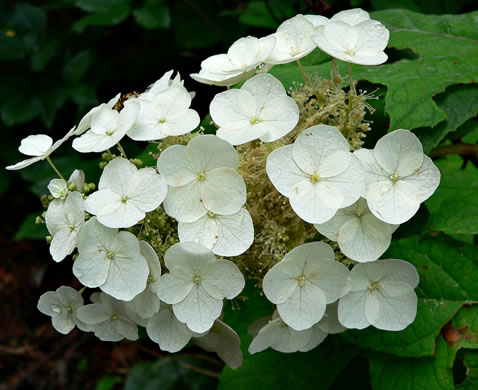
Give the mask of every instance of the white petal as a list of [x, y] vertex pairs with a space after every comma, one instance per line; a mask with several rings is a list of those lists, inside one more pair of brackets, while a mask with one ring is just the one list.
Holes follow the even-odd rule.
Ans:
[[313, 349], [323, 342], [327, 336], [328, 334], [325, 332], [316, 324], [311, 329], [311, 334], [310, 338], [308, 342], [305, 346], [300, 349], [300, 352], [307, 352]]
[[293, 156], [292, 151], [293, 145], [287, 145], [274, 150], [267, 158], [266, 171], [268, 176], [275, 188], [282, 194], [288, 197], [294, 186], [299, 182], [309, 177], [309, 175], [302, 171], [295, 162]]
[[352, 329], [364, 329], [370, 325], [365, 315], [365, 303], [368, 295], [366, 291], [359, 291], [355, 292], [351, 291], [341, 298], [340, 298], [338, 306], [338, 318], [341, 324], [347, 328]]
[[200, 187], [198, 181], [194, 181], [180, 187], [169, 187], [168, 192], [163, 204], [165, 210], [168, 215], [178, 220], [178, 222], [193, 222], [200, 218], [207, 213], [207, 209], [204, 206], [201, 198]]
[[368, 210], [367, 204], [364, 199], [361, 199], [353, 205], [346, 208], [341, 209], [337, 211], [333, 218], [326, 222], [321, 224], [315, 224], [314, 227], [323, 235], [329, 239], [333, 241], [337, 241], [341, 227], [347, 222], [357, 217], [357, 208], [361, 208], [361, 212], [367, 210]]
[[230, 144], [213, 135], [202, 135], [191, 140], [188, 145], [188, 149], [192, 149], [195, 153], [197, 158], [200, 170], [206, 171], [210, 171], [217, 168], [227, 167], [236, 170], [239, 165], [239, 159], [238, 154], [234, 147]]
[[420, 207], [421, 197], [419, 190], [412, 184], [405, 180], [399, 180], [393, 184], [390, 180], [370, 184], [366, 197], [370, 211], [378, 218], [383, 221], [390, 224], [401, 224], [413, 217]]
[[397, 259], [389, 259], [385, 260], [381, 260], [380, 262], [374, 263], [374, 267], [382, 266], [382, 271], [377, 279], [381, 279], [385, 286], [389, 281], [400, 282], [405, 283], [411, 286], [412, 289], [416, 288], [419, 282], [419, 277], [416, 268], [410, 263], [406, 261]]
[[292, 260], [293, 261], [282, 260], [282, 261], [274, 265], [266, 274], [263, 280], [263, 290], [268, 300], [275, 304], [281, 304], [287, 301], [299, 284], [298, 279], [301, 275], [302, 269], [300, 264], [296, 261]]
[[419, 140], [414, 134], [407, 130], [396, 130], [381, 138], [377, 143], [374, 149], [374, 155], [377, 162], [385, 171], [391, 175], [396, 174], [400, 176], [407, 176], [419, 169], [423, 162], [423, 149]]
[[155, 292], [150, 289], [148, 285], [141, 293], [137, 295], [128, 303], [133, 311], [143, 319], [147, 319], [151, 318], [154, 314], [158, 312], [160, 308], [160, 301], [158, 297]]
[[355, 9], [346, 10], [339, 12], [333, 16], [330, 20], [333, 21], [340, 21], [348, 24], [351, 26], [353, 26], [370, 19], [369, 14], [365, 11], [359, 8], [353, 8]]
[[339, 301], [337, 301], [328, 305], [327, 304], [326, 312], [324, 316], [320, 322], [314, 326], [329, 334], [336, 334], [344, 332], [347, 329], [338, 321], [338, 307]]
[[420, 193], [420, 198], [422, 202], [429, 198], [434, 192], [438, 186], [440, 182], [440, 172], [439, 170], [428, 156], [424, 156], [423, 164], [421, 166], [417, 171], [402, 179], [417, 188]]
[[33, 158], [26, 159], [17, 163], [13, 165], [8, 166], [4, 169], [11, 170], [17, 170], [22, 169], [31, 165], [37, 162], [42, 160], [42, 157], [31, 157]]
[[213, 298], [222, 300], [224, 298], [231, 299], [238, 295], [241, 292], [245, 285], [244, 277], [238, 267], [233, 262], [226, 260], [217, 260], [217, 261], [206, 264], [199, 274], [201, 279], [200, 283], [203, 289]]
[[238, 213], [230, 215], [216, 215], [217, 237], [217, 241], [212, 249], [213, 253], [222, 256], [238, 256], [247, 250], [252, 244], [254, 240], [254, 230], [252, 218], [247, 210], [243, 208], [241, 208]]
[[200, 286], [195, 286], [185, 298], [185, 299], [178, 303], [173, 305], [173, 311], [179, 321], [186, 323], [189, 329], [197, 333], [201, 333], [210, 329], [215, 321], [221, 314], [223, 302], [220, 300], [213, 298]]
[[382, 181], [389, 176], [380, 166], [377, 162], [374, 156], [373, 150], [363, 148], [353, 152], [354, 156], [360, 160], [362, 168], [363, 177], [367, 185], [380, 181]]
[[287, 96], [275, 96], [270, 99], [262, 108], [258, 117], [259, 121], [255, 127], [262, 130], [263, 128], [267, 130], [265, 134], [260, 137], [261, 141], [266, 142], [271, 142], [280, 139], [294, 129], [299, 119], [299, 111], [297, 105], [293, 99]]
[[278, 79], [271, 75], [267, 73], [261, 73], [263, 74], [258, 74], [246, 81], [241, 87], [241, 91], [245, 91], [249, 93], [254, 99], [256, 103], [256, 107], [261, 107], [265, 106], [270, 99], [277, 96], [287, 96], [286, 90], [284, 88], [282, 84]]
[[66, 182], [62, 179], [55, 179], [51, 180], [47, 187], [51, 194], [54, 198], [65, 198], [67, 193], [68, 193], [68, 187], [67, 182]]
[[375, 20], [367, 20], [356, 25], [357, 32], [359, 37], [358, 41], [354, 49], [359, 52], [358, 54], [360, 57], [360, 53], [364, 51], [369, 51], [376, 52], [383, 51], [386, 47], [389, 40], [390, 33], [388, 29], [384, 25], [379, 22]]
[[86, 305], [78, 309], [77, 315], [80, 320], [86, 324], [90, 325], [94, 325], [99, 324], [106, 321], [110, 319], [112, 314], [111, 310], [104, 304], [99, 303], [92, 304]]
[[188, 343], [193, 333], [188, 329], [186, 325], [177, 320], [171, 309], [168, 308], [156, 314], [148, 321], [146, 329], [149, 337], [160, 346], [161, 350], [172, 353], [177, 352], [183, 348]]
[[344, 296], [351, 288], [351, 280], [350, 273], [347, 267], [344, 265], [335, 261], [327, 261], [323, 258], [316, 257], [311, 259], [305, 266], [304, 273], [308, 281], [318, 287], [322, 291], [325, 296], [326, 303], [329, 304]]
[[156, 173], [156, 171], [152, 168], [143, 168], [138, 170], [129, 184], [125, 194], [128, 199], [126, 202], [134, 206], [144, 212], [149, 212], [154, 210], [162, 203], [166, 196], [168, 187], [164, 178]]
[[218, 228], [216, 218], [212, 218], [207, 214], [204, 215], [196, 221], [187, 223], [183, 222], [179, 222], [178, 227], [178, 234], [181, 242], [187, 242], [192, 241], [200, 244], [209, 249], [212, 249], [218, 240]]
[[120, 318], [120, 319], [112, 321], [114, 327], [118, 333], [119, 334], [123, 336], [127, 339], [131, 341], [136, 341], [138, 338], [138, 330], [136, 324], [128, 320], [126, 320], [122, 318]]
[[104, 169], [99, 182], [98, 188], [101, 190], [105, 189], [109, 189], [118, 194], [124, 194], [130, 182], [138, 170], [134, 165], [127, 160], [123, 158], [116, 158], [108, 163], [108, 164]]
[[95, 112], [92, 117], [91, 124], [91, 131], [96, 134], [103, 134], [109, 131], [113, 131], [117, 128], [119, 120], [119, 112], [113, 109], [103, 106]]
[[237, 212], [246, 203], [246, 187], [241, 175], [231, 168], [226, 167], [222, 168], [217, 168], [207, 172], [205, 180], [199, 183], [200, 187], [201, 202], [208, 210], [218, 214], [222, 214], [229, 215]]
[[68, 255], [72, 253], [76, 245], [77, 239], [77, 233], [69, 229], [71, 228], [67, 228], [56, 232], [50, 244], [50, 252], [54, 261], [58, 262], [64, 259]]
[[46, 135], [42, 134], [35, 135], [31, 135], [21, 140], [21, 144], [18, 149], [21, 153], [30, 156], [42, 157], [44, 154], [48, 152], [53, 143], [52, 138]]
[[169, 136], [177, 136], [181, 135], [186, 134], [193, 131], [200, 123], [200, 119], [199, 115], [195, 110], [191, 109], [186, 109], [186, 110], [169, 115], [166, 120], [162, 125], [162, 133]]
[[194, 286], [193, 281], [193, 276], [194, 275], [177, 266], [176, 268], [171, 268], [169, 273], [162, 276], [158, 281], [156, 291], [158, 296], [160, 296], [163, 301], [169, 304], [176, 304], [182, 301], [190, 293]]
[[174, 268], [179, 267], [186, 271], [191, 272], [190, 274], [199, 273], [203, 267], [209, 263], [215, 262], [216, 258], [210, 250], [199, 244], [194, 242], [185, 242], [175, 244], [167, 250], [164, 256], [164, 260], [167, 268], [170, 270]]
[[152, 246], [145, 241], [139, 241], [140, 251], [141, 254], [147, 261], [149, 269], [149, 278], [151, 278], [151, 284], [158, 280], [161, 276], [161, 264], [159, 260], [158, 256]]
[[233, 85], [250, 77], [256, 73], [256, 69], [252, 69], [247, 72], [238, 71], [237, 73], [223, 74], [216, 74], [208, 71], [204, 69], [201, 69], [200, 73], [193, 74], [189, 75], [195, 80], [202, 83], [211, 85], [224, 86], [229, 86]]
[[198, 166], [200, 160], [196, 153], [192, 153], [186, 146], [180, 145], [172, 145], [162, 152], [157, 162], [158, 171], [165, 179], [168, 184], [172, 186], [183, 186], [195, 180], [197, 176]]
[[319, 15], [304, 15], [305, 18], [314, 25], [314, 29], [315, 28], [319, 26], [324, 25], [329, 22], [329, 19], [323, 16]]

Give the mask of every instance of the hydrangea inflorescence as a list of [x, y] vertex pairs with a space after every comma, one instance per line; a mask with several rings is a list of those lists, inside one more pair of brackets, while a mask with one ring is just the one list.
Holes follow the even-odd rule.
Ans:
[[[116, 97], [90, 110], [80, 123], [55, 144], [48, 135], [32, 135], [23, 140], [19, 151], [33, 157], [7, 168], [15, 171], [46, 158], [60, 178], [52, 180], [42, 201], [47, 210], [43, 219], [49, 231], [50, 252], [55, 261], [61, 261], [73, 253], [73, 272], [84, 287], [80, 292], [65, 286], [41, 295], [38, 310], [51, 317], [54, 328], [68, 334], [75, 326], [106, 341], [137, 340], [140, 325], [160, 348], [173, 353], [181, 349], [192, 339], [207, 351], [215, 351], [233, 369], [242, 365], [239, 336], [222, 319], [224, 300], [237, 298], [245, 286], [245, 279], [255, 280], [275, 307], [272, 316], [255, 321], [249, 329], [254, 338], [248, 350], [252, 354], [270, 347], [282, 352], [309, 351], [322, 342], [328, 334], [371, 326], [390, 331], [402, 330], [413, 322], [416, 314], [418, 274], [412, 264], [400, 259], [378, 260], [387, 249], [398, 225], [410, 219], [438, 186], [441, 173], [424, 153], [419, 139], [408, 130], [395, 130], [379, 140], [373, 150], [361, 148], [371, 123], [364, 121], [369, 95], [356, 93], [353, 79], [345, 90], [334, 59], [362, 65], [379, 65], [388, 59], [383, 51], [389, 39], [389, 31], [360, 8], [341, 12], [330, 19], [315, 15], [298, 15], [282, 23], [276, 33], [263, 38], [245, 37], [235, 42], [226, 53], [203, 60], [200, 72], [190, 76], [201, 83], [229, 87], [214, 97], [210, 105], [210, 115], [217, 128], [216, 135], [203, 134], [198, 113], [189, 107], [195, 94], [187, 91], [179, 75], [172, 79], [173, 71], [168, 72], [142, 93]], [[303, 72], [300, 60], [318, 47], [334, 57], [330, 81], [303, 73], [305, 83], [297, 83], [287, 92], [278, 79], [266, 72], [273, 66], [296, 61]], [[49, 154], [74, 135], [73, 148], [82, 153], [103, 152], [99, 184], [86, 184], [83, 172], [77, 169], [67, 181], [52, 163]], [[157, 141], [156, 165], [146, 167], [141, 159], [128, 159], [120, 142], [126, 136], [135, 141]], [[86, 288], [101, 289], [90, 294], [91, 303], [85, 305], [83, 295]], [[245, 81], [237, 90], [228, 86]], [[109, 150], [116, 145], [120, 156]]]

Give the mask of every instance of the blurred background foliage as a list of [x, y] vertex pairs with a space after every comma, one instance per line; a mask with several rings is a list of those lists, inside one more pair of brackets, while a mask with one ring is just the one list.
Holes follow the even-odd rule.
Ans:
[[[92, 107], [111, 98], [117, 93], [140, 92], [170, 69], [178, 70], [184, 79], [186, 87], [197, 92], [192, 106], [204, 119], [213, 96], [223, 89], [194, 82], [188, 75], [199, 71], [201, 61], [211, 55], [225, 52], [232, 42], [245, 35], [263, 36], [273, 32], [282, 21], [298, 13], [331, 16], [340, 10], [357, 7], [372, 11], [394, 8], [403, 8], [425, 14], [458, 14], [475, 10], [474, 0], [270, 0], [266, 1], [210, 0], [85, 0], [20, 1], [3, 0], [0, 4], [0, 126], [1, 130], [0, 163], [5, 166], [23, 159], [17, 149], [21, 139], [31, 134], [45, 133], [58, 140]], [[39, 163], [16, 174], [3, 171], [0, 176], [0, 193], [5, 210], [1, 229], [2, 237], [21, 239], [43, 239], [46, 234], [45, 226], [32, 223], [42, 209], [37, 197], [45, 192], [52, 173], [46, 163]], [[222, 367], [216, 361], [193, 360], [197, 357], [189, 356], [146, 363], [133, 369], [126, 383], [126, 389], [201, 389], [214, 387]], [[79, 167], [85, 170], [89, 182], [98, 180], [97, 157], [73, 153], [71, 148], [64, 146], [53, 155], [53, 160], [66, 176]], [[368, 363], [351, 352], [342, 364], [353, 377], [362, 379], [353, 381], [355, 388], [369, 389]], [[90, 378], [98, 389], [106, 390], [121, 387], [125, 376], [103, 372], [99, 371]], [[385, 87], [376, 92], [383, 98], [372, 103], [377, 109], [373, 126], [386, 131], [390, 121], [384, 110]], [[475, 112], [470, 112], [465, 123], [457, 133], [460, 137], [476, 129]], [[92, 367], [87, 356], [75, 363], [77, 372], [91, 372]], [[413, 57], [413, 52], [388, 50], [392, 61]], [[435, 102], [446, 111], [448, 96], [452, 96], [453, 89], [436, 97]], [[50, 281], [38, 283], [37, 287], [56, 289], [58, 280], [54, 275]], [[39, 261], [50, 262], [46, 245], [40, 244]], [[338, 389], [348, 385], [346, 378], [340, 377], [329, 385]], [[142, 153], [138, 146], [130, 142], [127, 146], [134, 154]], [[58, 382], [47, 382], [46, 388], [57, 388]], [[20, 377], [20, 387], [33, 378]], [[28, 299], [36, 303], [38, 289]], [[62, 265], [59, 272], [68, 272], [68, 264]], [[48, 320], [30, 313], [27, 318]], [[364, 84], [370, 91], [378, 85]], [[59, 388], [78, 388], [69, 384]], [[124, 365], [124, 356], [117, 359]], [[136, 358], [138, 353], [127, 350]], [[13, 250], [12, 259], [18, 254]], [[28, 309], [34, 311], [34, 303]], [[8, 367], [0, 365], [0, 371]]]

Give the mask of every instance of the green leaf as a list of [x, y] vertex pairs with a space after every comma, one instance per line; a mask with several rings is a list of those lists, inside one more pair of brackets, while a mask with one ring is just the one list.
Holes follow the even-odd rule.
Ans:
[[14, 20], [15, 26], [19, 29], [23, 31], [35, 31], [37, 32], [45, 29], [47, 20], [46, 12], [40, 8], [24, 2], [20, 2], [16, 4], [14, 14]]
[[[31, 50], [30, 46], [17, 36], [8, 35], [4, 32], [0, 32], [0, 60], [9, 61], [21, 59], [25, 57]], [[11, 35], [15, 32], [10, 32]]]
[[31, 98], [22, 96], [19, 94], [15, 94], [10, 97], [10, 99], [4, 100], [0, 108], [1, 116], [3, 122], [8, 126], [13, 126], [13, 125], [27, 122], [31, 120], [37, 116], [39, 112], [39, 107], [34, 102]]
[[372, 382], [372, 386], [374, 390], [438, 390], [453, 389], [453, 383], [452, 368], [455, 356], [455, 351], [449, 347], [441, 335], [437, 340], [436, 351], [436, 355], [433, 357], [414, 359], [399, 358], [384, 354], [379, 354], [375, 355], [370, 358], [370, 370]]
[[239, 18], [240, 22], [248, 26], [261, 27], [271, 29], [276, 29], [279, 24], [277, 20], [272, 16], [270, 10], [264, 2], [260, 1], [252, 1], [247, 4], [246, 9], [242, 12]]
[[452, 319], [450, 328], [447, 330], [453, 332], [454, 339], [448, 341], [456, 348], [469, 348], [478, 349], [478, 305], [473, 305], [462, 308], [454, 318]]
[[439, 108], [443, 110], [447, 116], [447, 120], [439, 124], [432, 128], [425, 128], [416, 130], [415, 133], [420, 139], [423, 145], [424, 151], [427, 154], [442, 141], [447, 134], [454, 131], [468, 120], [478, 114], [478, 84], [471, 84], [467, 85], [455, 85], [448, 88], [445, 93], [434, 98]]
[[92, 55], [89, 50], [85, 50], [78, 53], [66, 63], [63, 69], [62, 74], [62, 78], [66, 81], [72, 84], [78, 83], [84, 76], [90, 65], [92, 61]]
[[146, 29], [168, 28], [171, 22], [171, 18], [169, 9], [168, 4], [166, 0], [146, 0], [145, 4], [140, 8], [136, 9], [133, 13], [136, 21], [139, 25]]
[[91, 106], [97, 104], [98, 100], [96, 94], [96, 90], [92, 86], [84, 84], [77, 84], [79, 85], [74, 85], [68, 88], [67, 92], [70, 97], [76, 104], [86, 106]]
[[466, 169], [461, 169], [464, 160], [457, 156], [447, 156], [446, 158], [436, 161], [436, 164], [442, 173], [440, 185], [434, 195], [425, 202], [431, 213], [429, 224], [427, 228], [432, 231], [440, 231], [451, 234], [478, 234], [478, 197], [475, 195], [478, 188], [478, 169], [472, 164], [467, 164]]
[[35, 221], [37, 217], [41, 215], [41, 211], [30, 214], [27, 216], [18, 229], [14, 237], [15, 240], [29, 239], [34, 240], [44, 240], [47, 235], [49, 234], [45, 224], [36, 224]]
[[404, 330], [397, 332], [383, 331], [372, 327], [362, 330], [350, 330], [343, 333], [342, 337], [346, 340], [358, 346], [371, 349], [376, 351], [389, 353], [398, 356], [412, 357], [433, 356], [435, 349], [435, 340], [443, 326], [452, 318], [462, 305], [460, 301], [443, 300], [439, 302], [433, 299], [426, 299], [420, 298], [418, 301], [418, 307], [417, 316], [413, 323]]
[[67, 97], [65, 89], [61, 85], [50, 80], [44, 80], [44, 82], [38, 86], [38, 90], [36, 95], [33, 100], [35, 105], [36, 105], [41, 118], [46, 127], [50, 128], [52, 126], [58, 110], [63, 106]]
[[129, 16], [130, 11], [129, 0], [79, 0], [75, 3], [80, 9], [93, 13], [76, 21], [73, 25], [72, 30], [78, 32], [82, 32], [87, 26], [110, 26], [119, 24]]
[[45, 70], [46, 67], [51, 59], [57, 54], [58, 42], [54, 40], [51, 40], [41, 46], [38, 51], [37, 51], [32, 54], [31, 61], [32, 70], [36, 72]]
[[114, 388], [117, 384], [122, 382], [122, 378], [119, 376], [105, 376], [98, 382], [95, 388], [95, 390], [110, 390]]
[[[397, 62], [374, 67], [367, 66], [352, 65], [352, 73], [355, 79], [368, 81], [384, 85], [388, 88], [385, 100], [385, 109], [390, 117], [390, 130], [399, 128], [412, 129], [436, 125], [447, 119], [447, 114], [433, 101], [433, 96], [444, 91], [448, 86], [459, 83], [471, 83], [478, 79], [478, 31], [473, 28], [478, 11], [460, 15], [425, 15], [402, 9], [373, 12], [371, 17], [382, 22], [391, 32], [389, 46], [398, 49], [410, 49], [419, 56], [414, 60], [403, 59]], [[301, 80], [300, 72], [294, 63], [272, 68], [271, 73], [280, 78], [288, 88], [294, 80]], [[312, 73], [316, 72], [320, 77], [329, 77], [330, 69], [329, 62], [318, 65], [304, 67], [307, 72]], [[347, 65], [341, 61], [337, 61], [342, 75], [347, 74]]]
[[116, 9], [127, 6], [132, 0], [76, 0], [75, 2], [76, 6], [84, 10], [85, 11], [99, 13], [108, 13], [115, 12]]
[[467, 377], [463, 383], [455, 387], [458, 390], [476, 390], [478, 387], [478, 351], [468, 351], [465, 355], [463, 362], [467, 370]]

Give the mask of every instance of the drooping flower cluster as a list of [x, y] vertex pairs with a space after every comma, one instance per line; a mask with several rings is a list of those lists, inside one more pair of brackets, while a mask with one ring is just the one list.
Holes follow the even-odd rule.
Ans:
[[[179, 75], [172, 79], [173, 70], [167, 73], [142, 93], [119, 96], [90, 110], [80, 123], [55, 144], [47, 135], [32, 135], [23, 140], [19, 151], [32, 157], [6, 169], [20, 169], [45, 158], [61, 178], [50, 181], [44, 220], [49, 231], [50, 253], [56, 262], [74, 253], [73, 273], [84, 287], [79, 291], [64, 286], [41, 295], [38, 310], [51, 317], [54, 328], [68, 334], [75, 326], [105, 341], [138, 340], [138, 326], [145, 327], [149, 337], [164, 351], [177, 352], [192, 340], [207, 351], [214, 351], [234, 369], [242, 364], [239, 336], [221, 319], [224, 299], [235, 299], [245, 287], [244, 274], [253, 279], [261, 279], [264, 295], [276, 307], [271, 317], [256, 320], [248, 329], [254, 338], [248, 350], [251, 354], [270, 348], [283, 352], [308, 351], [320, 344], [329, 334], [372, 326], [386, 330], [402, 330], [412, 322], [416, 316], [418, 274], [412, 265], [401, 259], [378, 260], [384, 254], [398, 225], [409, 220], [438, 186], [441, 173], [424, 153], [419, 139], [408, 130], [395, 130], [379, 140], [373, 150], [360, 148], [368, 124], [349, 126], [347, 114], [364, 111], [365, 100], [356, 94], [353, 79], [349, 91], [343, 90], [335, 67], [332, 81], [322, 81], [303, 74], [311, 94], [287, 93], [280, 81], [266, 72], [273, 66], [298, 61], [310, 53], [317, 47], [340, 60], [358, 64], [378, 65], [387, 59], [383, 51], [390, 37], [387, 29], [361, 9], [340, 12], [329, 20], [319, 15], [298, 15], [282, 23], [275, 33], [263, 38], [245, 37], [235, 42], [226, 53], [203, 60], [200, 72], [190, 76], [199, 82], [228, 87], [246, 79], [242, 87], [217, 93], [210, 105], [210, 116], [217, 128], [216, 135], [195, 132], [201, 118], [190, 106], [195, 94], [187, 91]], [[73, 135], [73, 148], [82, 153], [103, 152], [99, 185], [86, 184], [83, 172], [77, 169], [66, 181], [48, 156]], [[144, 167], [142, 159], [128, 159], [120, 142], [125, 136], [135, 141], [160, 141], [155, 166]], [[325, 99], [348, 100], [347, 113], [342, 113], [335, 102], [324, 106], [337, 111], [321, 112]], [[85, 305], [83, 295], [85, 288], [100, 289], [90, 295], [90, 303]], [[113, 146], [119, 150], [120, 157], [110, 152]], [[335, 91], [326, 90], [332, 82]]]

